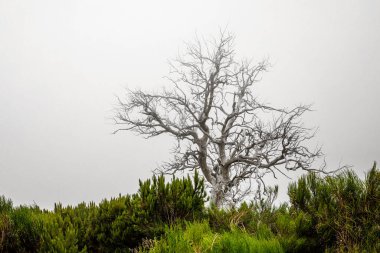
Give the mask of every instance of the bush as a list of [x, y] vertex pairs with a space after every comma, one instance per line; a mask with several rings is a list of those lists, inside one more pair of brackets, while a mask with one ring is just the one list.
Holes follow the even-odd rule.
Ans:
[[242, 253], [247, 252], [283, 252], [280, 243], [274, 238], [266, 240], [267, 239], [257, 239], [252, 235], [240, 230], [236, 230], [232, 232], [225, 232], [221, 234], [212, 232], [207, 221], [202, 222], [187, 223], [184, 230], [180, 225], [173, 226], [172, 228], [166, 230], [165, 236], [160, 240], [156, 241], [153, 248], [148, 251], [153, 253], [170, 252], [230, 252]]
[[372, 251], [380, 251], [380, 171], [376, 169], [376, 163], [368, 173], [365, 180], [360, 180], [353, 171], [345, 171], [335, 176], [329, 176], [322, 178], [312, 173], [302, 177], [295, 183], [290, 185], [288, 193], [294, 210], [301, 215], [298, 222], [300, 228], [297, 232], [300, 237], [318, 238], [316, 247], [325, 248], [331, 248], [344, 251], [354, 251], [357, 249]]
[[180, 179], [173, 177], [170, 182], [165, 182], [164, 176], [154, 176], [151, 180], [141, 181], [138, 194], [122, 196], [108, 200], [104, 200], [98, 205], [92, 202], [88, 204], [82, 203], [75, 207], [69, 206], [64, 207], [60, 204], [55, 204], [54, 211], [42, 211], [35, 207], [21, 206], [13, 209], [12, 201], [0, 196], [0, 252], [127, 252], [141, 244], [143, 240], [152, 239], [163, 234], [165, 230], [165, 226], [173, 224], [179, 221], [190, 221], [202, 218], [206, 199], [203, 181], [196, 172], [193, 180], [189, 177]]
[[57, 209], [57, 204], [54, 213], [43, 213], [42, 217], [43, 221], [43, 231], [42, 235], [43, 239], [43, 242], [40, 249], [40, 252], [63, 252], [67, 253], [82, 252], [86, 252], [87, 248], [84, 246], [83, 248], [79, 246], [80, 242], [79, 231], [78, 233], [79, 228], [78, 224], [77, 224], [71, 220], [68, 213], [64, 214], [67, 209], [71, 209], [71, 207], [66, 208], [62, 208], [60, 204]]
[[39, 210], [36, 206], [32, 207], [22, 206], [14, 208], [11, 200], [7, 199], [3, 196], [0, 196], [0, 252], [34, 252], [41, 246], [42, 222], [38, 214]]
[[140, 187], [138, 193], [130, 196], [121, 197], [100, 203], [98, 211], [92, 222], [91, 227], [92, 238], [96, 238], [98, 249], [104, 252], [113, 251], [136, 247], [141, 243], [144, 238], [152, 239], [163, 234], [165, 226], [173, 224], [178, 220], [189, 221], [199, 218], [203, 215], [206, 198], [203, 180], [199, 178], [197, 171], [192, 181], [190, 177], [179, 179], [173, 177], [170, 183], [166, 183], [164, 176], [153, 176], [152, 180], [149, 179], [144, 182], [139, 182]]
[[259, 253], [264, 252], [269, 253], [273, 252], [274, 253], [279, 253], [284, 252], [278, 240], [274, 238], [270, 239], [258, 239], [248, 234], [243, 232], [239, 232], [235, 231], [236, 232], [227, 233], [223, 234], [221, 238], [219, 243], [215, 245], [212, 252], [224, 252], [245, 253], [243, 252]]
[[243, 203], [238, 207], [229, 209], [205, 208], [206, 195], [203, 182], [196, 172], [194, 178], [173, 179], [166, 183], [163, 175], [141, 182], [137, 194], [116, 197], [103, 201], [97, 205], [93, 202], [64, 207], [57, 203], [53, 211], [41, 210], [36, 206], [25, 206], [13, 207], [12, 201], [0, 195], [0, 252], [127, 252], [139, 250], [143, 252], [321, 252], [380, 252], [380, 172], [374, 165], [363, 181], [353, 171], [345, 171], [335, 176], [331, 175], [323, 178], [313, 173], [304, 176], [289, 186], [290, 205], [283, 204], [278, 207], [272, 205], [277, 193], [277, 188], [269, 189], [265, 198], [260, 197], [250, 203]]

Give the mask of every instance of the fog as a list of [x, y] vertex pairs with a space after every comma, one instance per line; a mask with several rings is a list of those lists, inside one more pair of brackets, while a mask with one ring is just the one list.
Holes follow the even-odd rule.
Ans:
[[[329, 168], [335, 169], [341, 164], [349, 164], [362, 176], [380, 156], [380, 106], [378, 100], [380, 93], [380, 3], [376, 1], [127, 1], [14, 1], [0, 0], [0, 194], [12, 198], [15, 204], [37, 204], [44, 208], [51, 208], [56, 201], [65, 204], [76, 204], [82, 201], [96, 201], [116, 195], [136, 192], [139, 180], [150, 177], [153, 169], [169, 158], [173, 140], [164, 136], [147, 140], [128, 132], [112, 134], [116, 127], [111, 120], [117, 96], [122, 96], [126, 88], [139, 88], [149, 91], [158, 89], [168, 82], [162, 77], [169, 73], [168, 60], [174, 58], [182, 51], [184, 42], [193, 40], [197, 34], [205, 37], [218, 35], [218, 30], [226, 28], [236, 36], [235, 43], [238, 56], [256, 62], [268, 57], [272, 65], [257, 87], [256, 94], [262, 100], [279, 107], [289, 107], [301, 104], [313, 104], [313, 111], [303, 117], [305, 125], [320, 128], [312, 145], [322, 145]], [[270, 184], [280, 184], [280, 200], [286, 200], [286, 186], [289, 181], [281, 176], [276, 182], [268, 178]]]

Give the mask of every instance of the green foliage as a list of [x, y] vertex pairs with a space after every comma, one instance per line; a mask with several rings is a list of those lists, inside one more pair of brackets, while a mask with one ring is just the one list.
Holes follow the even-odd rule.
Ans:
[[190, 221], [201, 218], [204, 213], [204, 205], [206, 198], [203, 181], [196, 172], [194, 178], [174, 178], [169, 182], [165, 182], [164, 176], [158, 176], [140, 183], [138, 194], [117, 197], [109, 200], [104, 200], [98, 205], [92, 202], [88, 204], [82, 203], [74, 207], [70, 206], [64, 207], [60, 204], [55, 204], [54, 212], [42, 211], [35, 207], [29, 207], [21, 206], [13, 209], [12, 201], [0, 195], [0, 252], [126, 252], [142, 243], [143, 240], [152, 239], [164, 233], [165, 226], [173, 224], [179, 220], [184, 221]]
[[335, 176], [330, 176], [322, 178], [314, 174], [309, 174], [301, 178], [295, 183], [290, 185], [288, 193], [295, 212], [299, 214], [298, 222], [299, 228], [297, 232], [299, 236], [318, 238], [315, 247], [325, 248], [329, 247], [344, 251], [352, 251], [357, 248], [364, 249], [371, 251], [380, 251], [380, 176], [380, 172], [376, 168], [375, 163], [364, 181], [360, 180], [353, 171], [346, 171]]
[[141, 208], [142, 208], [156, 219], [162, 220], [166, 223], [171, 224], [177, 219], [191, 220], [201, 215], [204, 208], [204, 204], [206, 197], [206, 193], [204, 190], [204, 184], [203, 179], [200, 179], [197, 170], [194, 176], [194, 184], [189, 177], [180, 179], [174, 177], [170, 183], [165, 183], [165, 176], [153, 177], [152, 181], [148, 180], [144, 182], [140, 182], [139, 197], [141, 201]]
[[164, 176], [153, 176], [152, 180], [149, 179], [144, 182], [139, 182], [140, 187], [138, 193], [131, 196], [125, 196], [100, 202], [97, 212], [91, 222], [89, 231], [86, 236], [93, 242], [87, 247], [91, 251], [98, 250], [104, 252], [109, 252], [122, 251], [129, 248], [135, 248], [142, 242], [143, 238], [148, 238], [152, 239], [164, 233], [165, 225], [169, 225], [173, 224], [178, 220], [183, 220], [190, 221], [201, 217], [204, 212], [204, 203], [206, 200], [206, 196], [203, 179], [200, 179], [197, 171], [194, 176], [193, 181], [190, 177], [179, 179], [173, 177], [170, 183], [166, 183]]
[[10, 213], [12, 211], [13, 207], [13, 203], [11, 199], [6, 199], [5, 196], [0, 196], [0, 213]]
[[275, 239], [258, 239], [251, 235], [241, 230], [237, 230], [220, 234], [212, 232], [212, 231], [207, 221], [202, 222], [196, 222], [187, 224], [185, 229], [178, 225], [166, 230], [165, 236], [160, 240], [155, 242], [154, 246], [149, 252], [157, 253], [164, 252], [225, 252], [234, 252], [238, 253], [251, 252], [283, 252], [280, 243]]
[[5, 252], [128, 252], [132, 251], [151, 252], [380, 252], [380, 172], [374, 165], [363, 181], [353, 171], [345, 171], [337, 175], [328, 176], [323, 178], [313, 173], [304, 176], [289, 186], [290, 205], [284, 203], [276, 208], [273, 204], [277, 194], [277, 188], [271, 188], [252, 202], [228, 209], [219, 209], [214, 206], [205, 209], [206, 196], [203, 182], [196, 173], [192, 180], [188, 177], [180, 179], [174, 177], [170, 182], [166, 182], [163, 176], [155, 176], [141, 183], [137, 194], [116, 197], [98, 203], [82, 203], [76, 206], [63, 206], [57, 203], [53, 211], [42, 211], [36, 206], [13, 206], [12, 201], [0, 195], [0, 253]]
[[43, 227], [44, 227], [42, 235], [43, 242], [39, 252], [65, 252], [69, 253], [73, 252], [86, 252], [87, 248], [84, 244], [84, 237], [82, 232], [86, 227], [85, 219], [83, 216], [83, 212], [87, 217], [89, 214], [91, 209], [83, 206], [85, 204], [81, 204], [74, 208], [70, 206], [64, 207], [60, 204], [56, 204], [53, 212], [45, 212], [41, 214], [43, 221]]
[[223, 234], [220, 240], [220, 243], [215, 245], [213, 252], [234, 252], [236, 253], [245, 252], [249, 253], [250, 252], [254, 253], [255, 252], [259, 253], [264, 252], [268, 253], [271, 252], [276, 253], [280, 253], [284, 252], [278, 240], [273, 238], [268, 240], [262, 239], [257, 239], [244, 232], [233, 232], [231, 233], [227, 233]]
[[244, 202], [237, 208], [234, 207], [230, 209], [219, 209], [214, 206], [208, 209], [208, 216], [211, 228], [216, 231], [221, 232], [238, 229], [244, 230], [250, 233], [255, 233], [259, 236], [266, 237], [270, 236], [271, 232], [270, 231], [274, 229], [276, 219], [274, 215], [275, 209], [273, 203], [277, 195], [278, 187], [273, 188], [268, 188], [266, 192], [266, 197], [260, 197], [248, 204]]
[[307, 231], [311, 229], [311, 225], [310, 220], [308, 220], [303, 212], [289, 212], [289, 209], [284, 207], [285, 208], [279, 209], [275, 212], [276, 222], [274, 228], [274, 232], [276, 236], [279, 240], [286, 253], [287, 252], [323, 252], [323, 248], [319, 248], [316, 242], [316, 238], [310, 236], [303, 231]]
[[154, 246], [149, 252], [184, 252], [200, 252], [212, 247], [209, 238], [213, 235], [207, 223], [206, 222], [200, 223], [196, 222], [194, 223], [186, 225], [186, 230], [184, 231], [181, 225], [176, 225], [170, 228], [171, 229], [167, 228], [165, 235], [161, 240], [155, 242]]
[[264, 199], [258, 199], [250, 204], [243, 203], [238, 209], [233, 208], [229, 210], [222, 210], [211, 207], [208, 211], [208, 217], [212, 230], [220, 233], [229, 232], [244, 231], [260, 240], [269, 240], [275, 238], [280, 242], [285, 252], [318, 252], [324, 249], [315, 248], [315, 238], [303, 236], [301, 231], [308, 230], [310, 225], [304, 217], [303, 213], [290, 212], [288, 207], [285, 203], [274, 209], [273, 201], [267, 201]]
[[35, 252], [40, 247], [42, 228], [42, 223], [38, 215], [39, 209], [33, 205], [33, 207], [21, 206], [13, 209], [12, 200], [7, 200], [4, 196], [0, 196], [0, 252]]

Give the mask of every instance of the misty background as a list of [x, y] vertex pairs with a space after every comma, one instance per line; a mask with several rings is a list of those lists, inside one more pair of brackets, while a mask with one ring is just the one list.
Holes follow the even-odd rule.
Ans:
[[[236, 36], [235, 47], [238, 57], [251, 59], [256, 62], [269, 57], [272, 67], [256, 87], [256, 94], [261, 100], [278, 107], [290, 107], [302, 104], [313, 104], [314, 111], [304, 115], [304, 125], [320, 128], [312, 145], [322, 145], [329, 168], [335, 169], [341, 164], [351, 164], [362, 177], [380, 155], [380, 106], [378, 100], [380, 93], [380, 1], [372, 1], [179, 1], [15, 1], [0, 0], [0, 194], [10, 198], [17, 204], [37, 204], [44, 208], [52, 208], [54, 203], [76, 204], [82, 201], [97, 201], [121, 194], [134, 193], [138, 187], [138, 178], [147, 179], [159, 164], [169, 159], [173, 139], [163, 136], [147, 140], [128, 132], [111, 135], [116, 128], [111, 119], [117, 96], [123, 96], [125, 88], [139, 88], [149, 91], [157, 90], [168, 83], [163, 77], [170, 71], [166, 60], [175, 58], [184, 48], [184, 42], [192, 41], [196, 34], [206, 37], [217, 35], [220, 28], [226, 28]], [[286, 188], [289, 180], [279, 176], [278, 182], [268, 178], [270, 184], [280, 184], [280, 200], [286, 200]]]

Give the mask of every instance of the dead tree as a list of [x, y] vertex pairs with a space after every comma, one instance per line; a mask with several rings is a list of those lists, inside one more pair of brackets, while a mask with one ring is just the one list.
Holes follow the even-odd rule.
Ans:
[[161, 171], [172, 174], [177, 172], [199, 168], [211, 188], [211, 201], [219, 207], [228, 200], [236, 202], [250, 192], [252, 184], [262, 181], [262, 177], [267, 173], [281, 173], [286, 175], [287, 170], [312, 170], [311, 165], [314, 160], [321, 155], [320, 149], [310, 150], [304, 143], [315, 135], [312, 129], [306, 129], [300, 121], [300, 117], [309, 110], [309, 106], [299, 106], [292, 109], [280, 109], [258, 102], [252, 90], [268, 67], [267, 60], [254, 65], [247, 61], [236, 61], [233, 46], [233, 36], [222, 33], [219, 38], [208, 41], [197, 39], [195, 43], [186, 44], [186, 54], [170, 63], [171, 71], [168, 80], [172, 86], [155, 93], [149, 93], [139, 90], [128, 90], [125, 99], [120, 99], [115, 121], [120, 126], [115, 132], [122, 130], [134, 131], [148, 138], [164, 134], [172, 135], [177, 140], [173, 160], [163, 165]]

